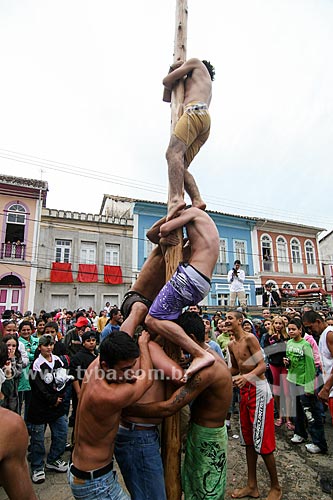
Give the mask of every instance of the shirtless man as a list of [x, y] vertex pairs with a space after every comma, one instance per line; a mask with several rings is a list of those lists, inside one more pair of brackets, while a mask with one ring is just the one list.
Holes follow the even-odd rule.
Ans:
[[[74, 497], [79, 499], [84, 495], [91, 500], [104, 500], [108, 498], [114, 500], [130, 500], [119, 485], [113, 466], [114, 443], [118, 429], [122, 409], [138, 400], [152, 384], [151, 370], [152, 366], [148, 348], [149, 334], [143, 331], [139, 339], [140, 352], [138, 347], [131, 337], [124, 332], [113, 332], [101, 344], [99, 357], [89, 365], [82, 384], [75, 426], [75, 445], [72, 458], [73, 462], [70, 468], [69, 479], [72, 492]], [[140, 354], [141, 373], [138, 377], [134, 376], [133, 368]]]
[[[4, 489], [10, 499], [31, 500], [37, 500], [32, 485], [26, 459], [26, 454], [28, 446], [28, 434], [26, 426], [20, 416], [13, 412], [0, 407], [0, 484]], [[8, 352], [7, 345], [0, 341], [0, 368], [3, 368], [8, 359]], [[3, 377], [0, 377], [0, 395], [1, 393], [1, 386]]]
[[248, 474], [247, 486], [233, 491], [232, 498], [242, 498], [246, 497], [259, 498], [257, 483], [256, 467], [258, 453], [262, 456], [270, 476], [271, 487], [266, 500], [281, 500], [282, 492], [278, 480], [274, 455], [275, 446], [274, 421], [274, 402], [269, 385], [264, 375], [266, 367], [258, 340], [252, 333], [247, 333], [242, 329], [243, 315], [239, 312], [235, 311], [226, 313], [225, 325], [232, 331], [234, 338], [228, 345], [231, 363], [231, 371], [234, 385], [240, 389], [240, 415], [241, 441], [246, 447], [246, 454]]
[[173, 246], [178, 244], [179, 240], [176, 234], [171, 234], [164, 238], [159, 237], [160, 227], [166, 220], [165, 216], [154, 224], [149, 230], [146, 235], [151, 242], [158, 245], [150, 254], [144, 264], [137, 278], [130, 291], [126, 293], [122, 301], [121, 310], [124, 320], [120, 329], [127, 332], [129, 335], [133, 336], [138, 325], [142, 325], [153, 301], [165, 283], [166, 278], [165, 269], [164, 253], [166, 246]]
[[163, 287], [154, 301], [145, 320], [145, 324], [149, 330], [166, 338], [171, 342], [178, 345], [185, 351], [192, 355], [193, 360], [186, 372], [186, 377], [190, 377], [202, 368], [214, 363], [215, 358], [185, 334], [182, 328], [174, 322], [180, 315], [185, 306], [200, 302], [209, 292], [212, 274], [219, 254], [219, 235], [215, 224], [207, 213], [194, 206], [185, 210], [177, 217], [160, 226], [160, 236], [167, 237], [172, 231], [185, 226], [191, 249], [191, 254], [188, 263], [180, 264], [172, 277]]
[[26, 455], [28, 444], [28, 433], [25, 424], [21, 417], [13, 412], [0, 407], [0, 418], [1, 422], [0, 433], [0, 486], [2, 486], [10, 499], [31, 500], [38, 500], [34, 492], [26, 460]]
[[184, 98], [184, 113], [179, 119], [173, 132], [166, 154], [168, 165], [169, 187], [168, 213], [167, 220], [176, 216], [185, 206], [182, 192], [184, 187], [191, 199], [193, 206], [204, 210], [206, 205], [202, 199], [195, 180], [188, 170], [190, 164], [208, 138], [210, 130], [210, 117], [208, 111], [212, 95], [212, 83], [215, 73], [213, 66], [208, 62], [193, 58], [185, 62], [179, 60], [171, 66], [169, 74], [163, 79], [163, 85], [167, 91], [171, 91], [180, 79], [184, 78], [185, 93]]
[[[115, 456], [128, 490], [133, 500], [145, 500], [150, 499], [166, 500], [163, 465], [160, 453], [160, 443], [158, 426], [162, 421], [162, 417], [148, 418], [122, 415], [118, 432], [115, 443]], [[148, 345], [154, 369], [154, 379], [152, 387], [145, 392], [138, 402], [142, 404], [165, 400], [165, 380], [170, 380], [179, 385], [184, 372], [174, 361], [170, 359], [156, 342], [150, 341]], [[140, 359], [134, 366], [135, 371], [140, 369]]]
[[232, 395], [232, 383], [230, 373], [225, 362], [204, 342], [205, 330], [202, 319], [195, 313], [186, 312], [179, 317], [178, 321], [182, 328], [200, 348], [209, 351], [214, 358], [215, 362], [213, 366], [205, 367], [197, 373], [183, 386], [175, 391], [168, 400], [147, 404], [137, 404], [127, 410], [131, 414], [149, 417], [169, 417], [191, 402], [191, 420], [187, 438], [185, 459], [182, 471], [182, 479], [185, 498], [224, 498], [226, 480], [227, 436], [225, 421]]

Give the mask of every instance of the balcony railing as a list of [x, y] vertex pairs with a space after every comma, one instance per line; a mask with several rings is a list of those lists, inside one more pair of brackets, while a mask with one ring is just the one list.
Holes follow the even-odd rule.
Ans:
[[268, 260], [265, 260], [264, 258], [263, 263], [263, 271], [266, 272], [272, 272], [273, 270], [273, 262]]
[[303, 264], [301, 263], [294, 263], [293, 261], [292, 266], [293, 273], [302, 273], [304, 272], [303, 268]]
[[16, 260], [24, 260], [25, 258], [26, 246], [23, 242], [23, 244], [13, 243], [2, 243], [1, 248], [1, 257], [0, 255], [1, 260], [7, 259]]
[[307, 270], [308, 274], [313, 275], [317, 275], [318, 273], [317, 265], [315, 264], [307, 264]]

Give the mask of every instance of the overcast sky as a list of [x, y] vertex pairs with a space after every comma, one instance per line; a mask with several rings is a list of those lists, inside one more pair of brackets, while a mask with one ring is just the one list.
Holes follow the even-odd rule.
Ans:
[[[49, 184], [47, 207], [98, 213], [104, 193], [166, 202], [167, 192], [167, 169], [164, 156], [170, 133], [170, 106], [162, 101], [162, 80], [172, 60], [175, 24], [176, 0], [19, 0], [0, 0], [1, 77], [0, 82], [0, 173], [46, 180]], [[211, 107], [212, 127], [210, 137], [190, 168], [197, 180], [209, 209], [232, 213], [286, 220], [332, 229], [333, 77], [333, 2], [329, 0], [189, 0], [187, 56], [210, 60], [217, 67]]]

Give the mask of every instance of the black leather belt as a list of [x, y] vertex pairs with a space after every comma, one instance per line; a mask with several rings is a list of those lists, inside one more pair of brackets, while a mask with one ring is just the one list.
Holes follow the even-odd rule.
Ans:
[[157, 425], [143, 425], [137, 424], [133, 422], [125, 421], [121, 420], [120, 425], [121, 426], [125, 428], [133, 431], [135, 430], [154, 431], [158, 430], [157, 429]]
[[87, 480], [89, 480], [96, 479], [106, 474], [113, 469], [113, 459], [109, 464], [99, 469], [98, 469], [91, 471], [84, 471], [77, 469], [72, 463], [70, 466], [70, 472], [76, 477], [80, 479]]

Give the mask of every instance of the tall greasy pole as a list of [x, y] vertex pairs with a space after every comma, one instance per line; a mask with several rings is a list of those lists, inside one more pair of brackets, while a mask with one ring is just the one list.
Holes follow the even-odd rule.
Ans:
[[[165, 419], [162, 431], [162, 453], [163, 459], [167, 500], [180, 500], [182, 495], [180, 471], [181, 455], [180, 422], [180, 414], [178, 413]], [[187, 6], [187, 0], [176, 0], [176, 20], [174, 50], [174, 62], [181, 60], [186, 61], [187, 20], [188, 9]], [[182, 235], [182, 230], [178, 229], [178, 235], [180, 243], [176, 246], [169, 246], [165, 256], [166, 272], [166, 280], [169, 280], [174, 273], [178, 265], [182, 260], [182, 248], [183, 244]], [[183, 111], [184, 91], [184, 84], [182, 80], [173, 88], [171, 99], [171, 134], [174, 129], [177, 121]], [[172, 343], [167, 343], [165, 349], [168, 355], [173, 359], [179, 360], [180, 356], [180, 348]], [[172, 387], [167, 387], [167, 395], [172, 394]]]

